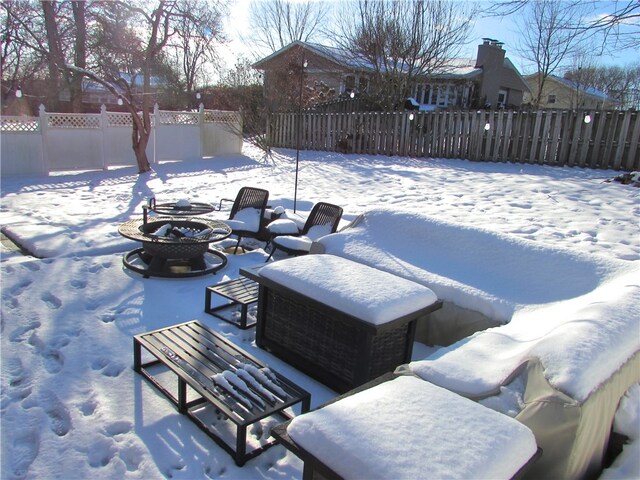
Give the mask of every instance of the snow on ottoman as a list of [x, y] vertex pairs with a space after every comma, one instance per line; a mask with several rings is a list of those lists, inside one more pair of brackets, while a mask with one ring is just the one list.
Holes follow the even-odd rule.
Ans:
[[389, 273], [333, 255], [310, 255], [285, 259], [262, 267], [254, 278], [260, 285], [256, 334], [256, 345], [265, 349], [338, 392], [345, 392], [382, 374], [392, 371], [399, 365], [410, 361], [415, 333], [416, 320], [439, 308], [441, 303], [429, 288]]
[[508, 479], [513, 477], [536, 456], [537, 446], [533, 433], [520, 422], [461, 396], [413, 376], [402, 376], [343, 398], [318, 410], [297, 417], [290, 422], [284, 432], [279, 428], [281, 441], [305, 461], [305, 478], [310, 478], [314, 470], [331, 478], [337, 476], [347, 479], [418, 479], [423, 478], [444, 479]]

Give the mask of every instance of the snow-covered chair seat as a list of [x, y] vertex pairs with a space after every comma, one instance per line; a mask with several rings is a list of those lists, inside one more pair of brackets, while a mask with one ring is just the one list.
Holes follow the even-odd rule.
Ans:
[[284, 444], [305, 461], [303, 478], [312, 478], [311, 472], [316, 472], [325, 478], [366, 479], [416, 479], [425, 478], [472, 479], [507, 479], [515, 477], [536, 458], [537, 447], [534, 435], [526, 426], [511, 418], [458, 395], [412, 376], [400, 376], [341, 399], [312, 412], [296, 417], [286, 426], [276, 428], [274, 433]]
[[323, 202], [319, 202], [314, 205], [303, 227], [300, 231], [295, 221], [287, 219], [277, 220], [268, 225], [268, 229], [271, 235], [272, 250], [267, 260], [268, 261], [278, 249], [283, 251], [290, 255], [301, 255], [309, 253], [312, 243], [322, 237], [331, 233], [335, 232], [342, 216], [343, 210], [341, 207]]
[[232, 234], [237, 237], [237, 242], [235, 246], [234, 253], [236, 253], [241, 241], [243, 237], [256, 238], [260, 235], [265, 223], [265, 210], [267, 205], [269, 194], [267, 190], [251, 187], [242, 187], [238, 193], [232, 207], [229, 219], [224, 222], [232, 228]]

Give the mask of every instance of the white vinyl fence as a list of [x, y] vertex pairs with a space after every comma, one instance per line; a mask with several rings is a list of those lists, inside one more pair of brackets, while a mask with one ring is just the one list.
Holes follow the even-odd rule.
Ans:
[[[136, 166], [136, 161], [132, 146], [132, 121], [130, 113], [108, 112], [103, 104], [100, 114], [47, 113], [42, 105], [38, 117], [1, 116], [1, 154], [0, 159], [1, 175], [32, 174], [48, 174], [54, 171], [94, 169], [106, 169], [111, 166]], [[151, 164], [166, 160], [189, 161], [224, 154], [240, 153], [242, 148], [242, 121], [239, 112], [204, 110], [202, 104], [198, 112], [160, 111], [156, 104], [152, 117], [153, 129], [147, 149], [147, 155]]]

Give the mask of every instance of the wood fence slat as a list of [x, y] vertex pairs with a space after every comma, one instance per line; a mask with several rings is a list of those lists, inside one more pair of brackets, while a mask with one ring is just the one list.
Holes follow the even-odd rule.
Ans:
[[525, 114], [524, 112], [518, 112], [515, 122], [512, 138], [512, 142], [510, 154], [510, 158], [515, 162], [519, 162], [522, 160], [519, 156], [519, 148], [521, 144], [522, 140], [522, 124], [524, 120]]
[[626, 142], [629, 126], [631, 116], [626, 114], [623, 118], [618, 137], [616, 149], [615, 150], [613, 168], [618, 170], [622, 164], [623, 158], [623, 154], [626, 148]]
[[[580, 150], [578, 154], [577, 163], [580, 167], [584, 167], [587, 159], [588, 154], [590, 150], [591, 145], [591, 141], [593, 122], [585, 123], [582, 130], [581, 141], [581, 146]], [[584, 122], [584, 119], [581, 120]]]
[[639, 146], [640, 138], [640, 115], [635, 111], [632, 116], [635, 122], [630, 140], [630, 146], [627, 157], [624, 167], [627, 170], [631, 171], [640, 170], [640, 150]]
[[606, 139], [604, 144], [604, 148], [603, 157], [606, 164], [606, 168], [612, 168], [613, 160], [613, 145], [616, 137], [616, 133], [618, 122], [618, 116], [615, 112], [611, 112], [610, 119], [609, 127], [607, 131]]
[[541, 124], [543, 113], [538, 109], [535, 113], [535, 120], [532, 133], [531, 147], [528, 159], [529, 163], [537, 163], [538, 146], [540, 141], [540, 132]]
[[554, 124], [552, 132], [552, 136], [549, 151], [547, 158], [547, 164], [554, 165], [559, 162], [558, 155], [559, 138], [561, 134], [562, 121], [561, 114], [554, 110], [551, 114]]

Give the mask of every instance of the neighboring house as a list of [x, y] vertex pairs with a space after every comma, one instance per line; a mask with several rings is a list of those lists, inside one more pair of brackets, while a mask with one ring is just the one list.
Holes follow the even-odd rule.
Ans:
[[[456, 59], [451, 62], [452, 66], [447, 72], [428, 76], [417, 77], [412, 88], [410, 103], [422, 109], [455, 107], [460, 108], [487, 106], [502, 108], [509, 106], [520, 106], [528, 86], [516, 68], [506, 56], [502, 44], [496, 40], [485, 38], [479, 47], [476, 59]], [[264, 89], [266, 98], [276, 101], [284, 95], [283, 83], [299, 77], [299, 73], [304, 62], [305, 85], [321, 85], [336, 95], [367, 92], [374, 69], [370, 62], [363, 58], [354, 57], [337, 48], [305, 42], [296, 41], [255, 63], [254, 68], [264, 71]], [[287, 99], [280, 99], [285, 105]], [[290, 74], [289, 80], [284, 76]]]
[[[553, 75], [548, 75], [544, 81], [540, 98], [539, 108], [564, 109], [611, 109], [618, 106], [618, 102], [603, 92], [593, 87], [578, 82]], [[524, 103], [535, 104], [535, 99], [538, 89], [540, 73], [536, 73], [524, 77], [529, 86], [531, 94], [525, 95]]]
[[[83, 98], [82, 102], [86, 104], [109, 105], [113, 105], [117, 104], [117, 97], [102, 85], [90, 79], [84, 78], [82, 82], [82, 92]], [[129, 84], [134, 97], [142, 94], [144, 80], [142, 75], [132, 75], [122, 72], [119, 76]], [[158, 91], [166, 84], [159, 76], [151, 76], [150, 83], [151, 95], [153, 95], [153, 101], [156, 102]], [[70, 101], [70, 93], [67, 88], [60, 93], [60, 100], [65, 101]], [[122, 92], [123, 96], [125, 95], [124, 89], [116, 85], [116, 89]]]

